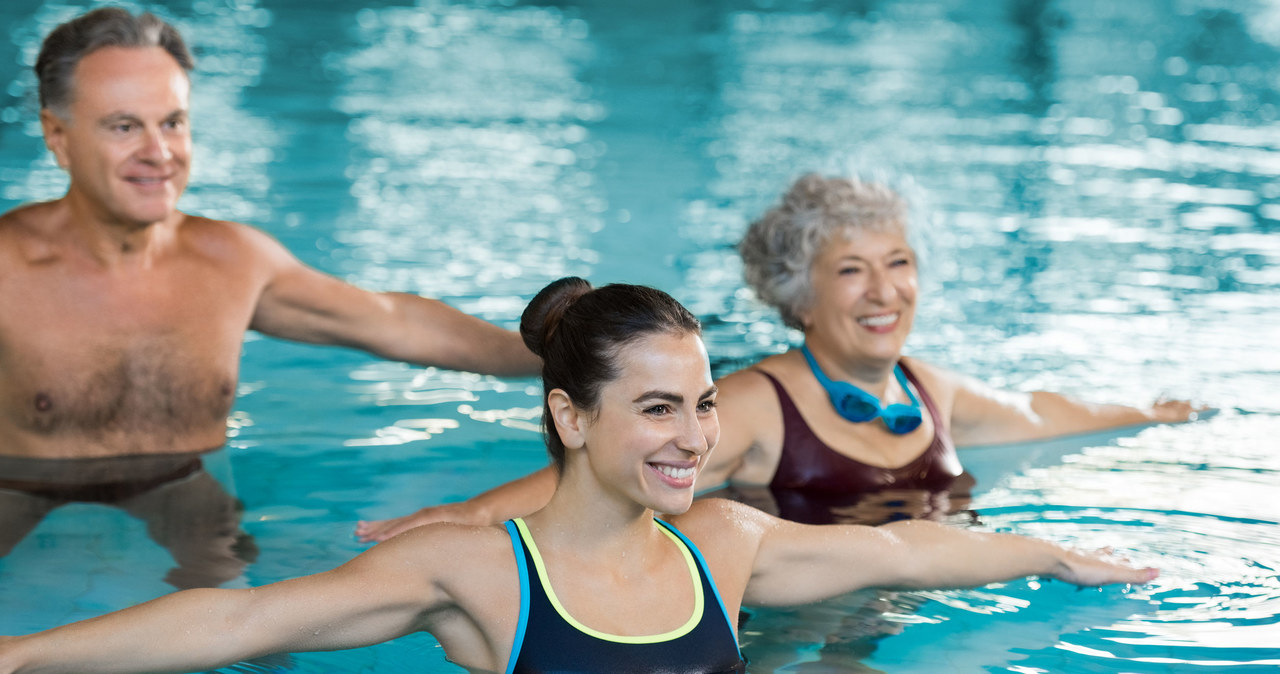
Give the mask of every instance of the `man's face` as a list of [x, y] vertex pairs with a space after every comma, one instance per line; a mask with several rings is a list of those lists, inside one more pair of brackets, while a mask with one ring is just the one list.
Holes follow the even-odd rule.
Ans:
[[134, 227], [148, 226], [172, 216], [188, 179], [192, 143], [188, 125], [189, 81], [183, 68], [162, 48], [105, 47], [86, 55], [76, 67], [66, 120], [45, 109], [42, 113], [46, 142], [72, 180], [68, 196], [104, 222]]

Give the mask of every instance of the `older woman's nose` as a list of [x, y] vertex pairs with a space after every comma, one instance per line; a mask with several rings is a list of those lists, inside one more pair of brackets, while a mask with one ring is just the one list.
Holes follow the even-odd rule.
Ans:
[[897, 288], [891, 275], [882, 269], [870, 269], [868, 273], [868, 280], [866, 291], [867, 298], [877, 301], [883, 302], [895, 299], [898, 294]]

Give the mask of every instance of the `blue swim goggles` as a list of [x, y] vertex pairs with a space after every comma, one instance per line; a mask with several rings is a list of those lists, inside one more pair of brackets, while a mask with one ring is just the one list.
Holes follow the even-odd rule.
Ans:
[[876, 397], [850, 383], [841, 381], [833, 381], [823, 373], [805, 344], [801, 349], [811, 369], [821, 386], [826, 390], [835, 409], [844, 419], [857, 423], [870, 422], [878, 417], [882, 418], [888, 430], [896, 434], [906, 434], [916, 429], [923, 422], [919, 404], [907, 382], [900, 366], [895, 365], [894, 370], [896, 379], [911, 401], [911, 405], [896, 403], [884, 408]]

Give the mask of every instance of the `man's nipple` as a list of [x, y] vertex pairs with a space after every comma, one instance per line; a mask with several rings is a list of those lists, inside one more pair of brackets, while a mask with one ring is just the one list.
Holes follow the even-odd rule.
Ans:
[[36, 394], [34, 398], [34, 407], [39, 412], [48, 412], [53, 406], [53, 402], [51, 398], [48, 394], [42, 392]]

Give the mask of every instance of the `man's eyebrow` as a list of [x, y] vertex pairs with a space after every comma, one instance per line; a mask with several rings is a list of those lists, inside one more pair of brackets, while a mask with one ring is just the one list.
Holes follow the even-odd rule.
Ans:
[[99, 124], [108, 125], [123, 121], [140, 122], [140, 118], [133, 113], [121, 112], [113, 112], [99, 119]]

